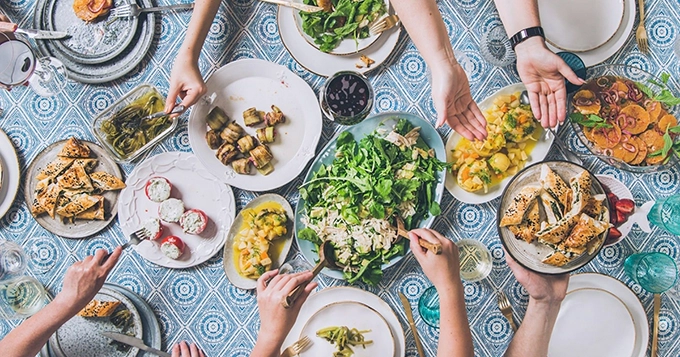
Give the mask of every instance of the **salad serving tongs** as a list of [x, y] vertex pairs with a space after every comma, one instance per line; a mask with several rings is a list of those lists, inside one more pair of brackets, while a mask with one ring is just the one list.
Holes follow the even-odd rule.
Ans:
[[[312, 271], [312, 281], [318, 274], [325, 266], [331, 269], [342, 269], [336, 262], [334, 248], [330, 242], [331, 241], [324, 241], [319, 247], [319, 260], [318, 262]], [[290, 292], [281, 302], [284, 308], [288, 308], [292, 306], [297, 298], [303, 291], [308, 282], [305, 281]]]
[[[424, 239], [417, 239], [420, 246], [428, 250], [434, 254], [437, 255], [441, 254], [442, 250], [441, 244], [437, 243], [432, 243]], [[403, 237], [410, 240], [408, 233], [404, 227], [404, 223], [401, 217], [397, 215], [395, 215], [396, 220], [397, 224], [397, 232], [398, 236]]]

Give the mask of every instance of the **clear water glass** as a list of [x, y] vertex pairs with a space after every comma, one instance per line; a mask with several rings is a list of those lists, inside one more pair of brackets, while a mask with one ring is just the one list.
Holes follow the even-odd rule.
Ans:
[[487, 277], [493, 269], [493, 262], [491, 254], [487, 247], [484, 244], [477, 240], [471, 239], [463, 239], [455, 242], [459, 249], [460, 269], [460, 274], [462, 279], [469, 282], [477, 282]]
[[0, 281], [9, 280], [22, 275], [26, 272], [28, 261], [27, 257], [21, 246], [13, 242], [5, 240], [1, 240], [0, 243]]
[[655, 202], [647, 216], [650, 223], [675, 235], [680, 235], [680, 193], [669, 197], [660, 199]]
[[285, 262], [279, 269], [279, 274], [293, 274], [312, 270], [313, 268], [305, 259], [299, 256], [295, 256], [295, 258]]
[[480, 45], [480, 52], [482, 56], [486, 61], [495, 66], [502, 67], [507, 66], [515, 62], [516, 58], [515, 52], [514, 52], [509, 38], [504, 29], [501, 25], [495, 25], [483, 34]]
[[662, 293], [668, 290], [675, 285], [678, 273], [676, 263], [669, 255], [659, 252], [645, 252], [643, 253], [635, 253], [626, 258], [624, 265], [624, 270], [629, 277], [647, 291], [653, 293]]
[[29, 276], [24, 276], [11, 279], [6, 281], [0, 282], [0, 319], [13, 319], [29, 317], [36, 313], [49, 303], [49, 298], [42, 284], [34, 278]]
[[423, 292], [419, 299], [418, 304], [418, 310], [421, 317], [428, 325], [435, 328], [439, 328], [440, 324], [440, 304], [438, 292], [434, 286], [431, 286]]

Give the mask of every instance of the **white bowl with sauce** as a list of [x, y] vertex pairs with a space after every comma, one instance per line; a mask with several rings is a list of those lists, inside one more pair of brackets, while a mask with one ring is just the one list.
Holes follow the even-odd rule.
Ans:
[[267, 208], [282, 209], [284, 210], [288, 219], [287, 224], [287, 233], [283, 236], [272, 241], [269, 250], [269, 254], [272, 260], [272, 264], [270, 270], [276, 269], [282, 265], [285, 261], [292, 243], [294, 212], [290, 205], [284, 197], [276, 194], [265, 194], [255, 198], [246, 205], [239, 213], [236, 217], [229, 231], [223, 253], [223, 264], [224, 270], [230, 282], [235, 286], [241, 289], [247, 290], [256, 288], [257, 284], [257, 280], [245, 277], [241, 274], [237, 265], [239, 250], [234, 247], [235, 240], [238, 233], [247, 227], [243, 215], [247, 210], [253, 210], [257, 212]]

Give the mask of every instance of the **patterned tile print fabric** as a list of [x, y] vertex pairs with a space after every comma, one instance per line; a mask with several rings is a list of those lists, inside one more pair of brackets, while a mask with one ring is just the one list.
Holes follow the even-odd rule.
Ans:
[[[108, 280], [137, 292], [150, 303], [159, 319], [165, 348], [180, 340], [196, 341], [211, 356], [247, 356], [255, 343], [259, 326], [259, 319], [254, 292], [240, 290], [231, 285], [223, 272], [221, 253], [199, 267], [183, 270], [170, 270], [150, 264], [132, 251], [127, 251]], [[17, 150], [23, 175], [30, 162], [44, 148], [55, 141], [72, 136], [94, 140], [88, 129], [91, 118], [136, 85], [148, 81], [167, 92], [171, 68], [190, 18], [189, 12], [160, 14], [151, 50], [133, 71], [119, 80], [102, 85], [85, 85], [71, 81], [62, 93], [52, 98], [39, 97], [28, 88], [16, 88], [10, 92], [0, 91], [0, 105], [4, 110], [0, 126], [9, 136]], [[435, 221], [434, 228], [454, 240], [465, 238], [479, 239], [491, 250], [494, 260], [494, 270], [484, 283], [465, 284], [466, 304], [477, 356], [501, 356], [512, 337], [510, 326], [498, 310], [492, 285], [506, 292], [518, 318], [522, 319], [528, 300], [526, 292], [516, 281], [507, 267], [494, 222], [498, 199], [482, 205], [468, 205], [456, 201], [446, 192], [442, 201], [443, 214]], [[199, 65], [205, 77], [231, 60], [251, 57], [264, 59], [284, 65], [303, 78], [317, 92], [325, 79], [308, 72], [293, 60], [281, 43], [277, 30], [275, 6], [252, 0], [235, 0], [222, 3], [204, 46]], [[520, 81], [513, 65], [499, 69], [485, 62], [477, 50], [483, 31], [501, 21], [491, 0], [440, 0], [439, 5], [454, 48], [467, 59], [464, 63], [475, 100], [481, 100], [503, 86]], [[112, 248], [126, 240], [116, 222], [96, 236], [81, 241], [55, 237], [36, 224], [23, 200], [23, 184], [12, 207], [0, 223], [0, 237], [28, 246], [32, 239], [38, 239], [42, 261], [50, 270], [43, 274], [33, 274], [53, 293], [58, 293], [67, 266], [100, 248]], [[376, 93], [374, 113], [393, 110], [413, 112], [434, 122], [435, 117], [425, 63], [404, 31], [394, 53], [369, 76]], [[647, 56], [639, 52], [632, 32], [624, 47], [606, 62], [633, 65], [655, 74], [665, 70], [679, 78], [680, 60], [673, 52], [672, 45], [680, 33], [680, 3], [676, 0], [647, 0], [647, 25], [652, 53]], [[680, 259], [680, 238], [657, 229], [646, 235], [636, 225], [629, 236], [619, 244], [605, 248], [597, 258], [580, 270], [608, 274], [625, 282], [640, 298], [651, 320], [653, 297], [627, 278], [623, 271], [623, 261], [629, 254], [639, 251], [661, 251]], [[415, 306], [421, 293], [431, 285], [411, 255], [388, 271], [378, 287], [361, 286], [380, 296], [398, 312], [407, 335], [407, 356], [418, 355], [397, 296], [401, 290]], [[609, 167], [591, 157], [585, 157], [585, 165], [596, 173], [613, 175], [625, 183], [634, 194], [637, 204], [680, 191], [680, 168], [648, 175], [635, 175]], [[660, 318], [659, 352], [663, 356], [680, 356], [680, 302], [664, 298]], [[19, 25], [31, 28], [34, 0], [5, 0], [0, 6]], [[179, 129], [150, 152], [148, 156], [167, 151], [191, 151], [186, 126], [188, 115], [184, 115]], [[416, 321], [428, 355], [435, 355], [438, 331], [427, 326], [416, 313]], [[298, 198], [297, 188], [302, 181], [299, 177], [276, 191], [295, 204]], [[562, 130], [562, 138], [578, 153], [587, 154], [587, 150], [569, 130]], [[319, 149], [339, 130], [339, 126], [325, 120]], [[256, 195], [252, 192], [234, 189], [238, 210]], [[7, 334], [20, 321], [1, 321], [0, 336]], [[345, 282], [320, 277], [320, 288], [341, 285]], [[438, 129], [444, 139], [449, 133], [450, 128]], [[123, 165], [124, 171], [129, 174], [134, 165]], [[294, 244], [289, 257], [299, 254]], [[559, 154], [551, 152], [547, 158], [559, 158]]]

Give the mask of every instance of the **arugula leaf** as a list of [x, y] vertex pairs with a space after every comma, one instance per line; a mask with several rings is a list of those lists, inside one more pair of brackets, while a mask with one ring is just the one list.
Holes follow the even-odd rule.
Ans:
[[663, 84], [667, 84], [670, 78], [670, 74], [666, 72], [664, 72], [660, 75]]
[[670, 78], [670, 74], [666, 72], [662, 72], [660, 76], [661, 82], [654, 79], [649, 79], [646, 81], [661, 89], [660, 94], [655, 94], [653, 90], [649, 87], [644, 84], [639, 82], [635, 82], [638, 88], [649, 98], [665, 104], [672, 107], [680, 104], [680, 98], [674, 96], [670, 90], [667, 85]]

